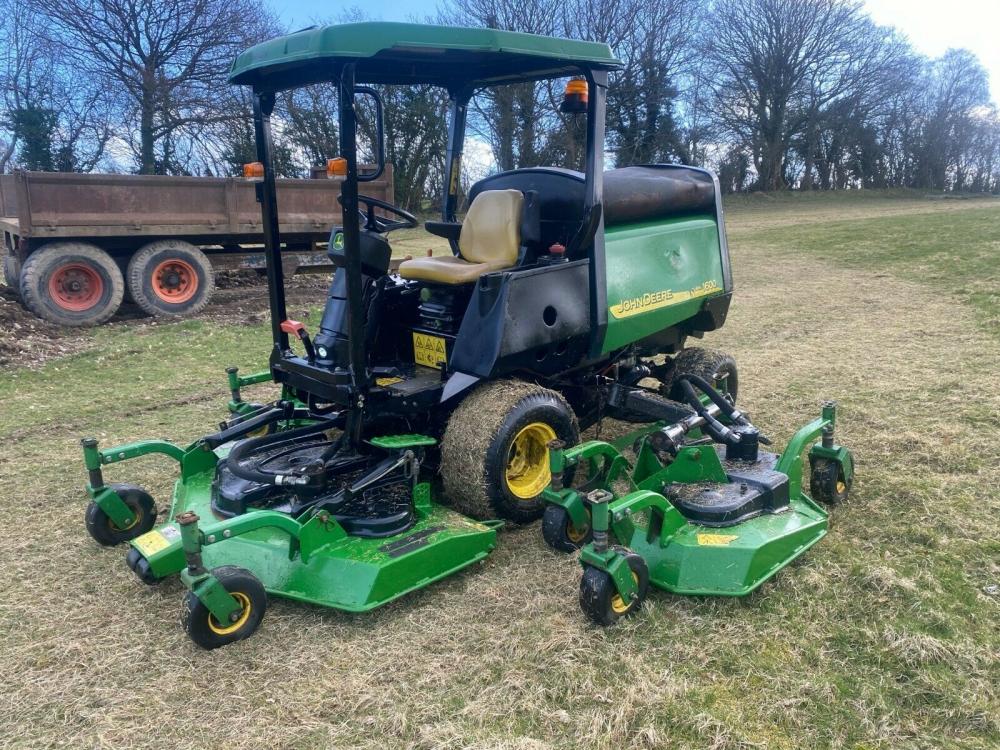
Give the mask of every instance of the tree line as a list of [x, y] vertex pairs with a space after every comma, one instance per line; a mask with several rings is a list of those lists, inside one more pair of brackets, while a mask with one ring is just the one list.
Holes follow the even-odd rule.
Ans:
[[[954, 48], [935, 60], [920, 55], [897, 30], [874, 23], [857, 0], [446, 0], [429, 23], [486, 27], [607, 42], [625, 65], [610, 78], [606, 149], [615, 165], [676, 161], [715, 168], [726, 191], [902, 187], [938, 191], [1000, 192], [1000, 115], [989, 94], [987, 71], [971, 52]], [[225, 82], [229, 66], [240, 50], [285, 31], [263, 0], [0, 0], [0, 88], [0, 170], [125, 171], [152, 174], [234, 175], [255, 155], [248, 93]], [[473, 101], [470, 131], [477, 157], [469, 160], [471, 169], [505, 169], [542, 164], [578, 164], [583, 155], [581, 122], [558, 111], [558, 83], [508, 85], [479, 95]], [[447, 96], [432, 87], [384, 87], [387, 158], [393, 162], [397, 202], [409, 208], [427, 207], [439, 198], [446, 142]], [[314, 86], [281, 96], [275, 128], [276, 162], [281, 175], [302, 176], [337, 152], [336, 98], [333, 86]], [[373, 141], [371, 117], [362, 118], [362, 139]], [[364, 14], [352, 9], [334, 21], [360, 20]]]

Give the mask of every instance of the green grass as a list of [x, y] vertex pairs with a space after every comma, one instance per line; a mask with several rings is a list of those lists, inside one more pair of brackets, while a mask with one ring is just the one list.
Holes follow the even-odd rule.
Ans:
[[932, 287], [936, 292], [977, 308], [987, 329], [1000, 337], [1000, 223], [996, 206], [924, 215], [831, 221], [817, 227], [808, 224], [788, 226], [756, 232], [755, 239], [787, 259], [805, 253], [842, 267], [911, 280]]
[[[360, 617], [275, 599], [259, 632], [250, 640], [210, 654], [194, 649], [176, 622], [183, 588], [174, 580], [146, 588], [122, 565], [122, 551], [97, 548], [82, 529], [86, 494], [78, 438], [92, 433], [108, 445], [150, 436], [187, 442], [208, 431], [224, 416], [226, 365], [257, 369], [269, 350], [267, 326], [203, 320], [141, 326], [125, 323], [94, 330], [87, 350], [35, 369], [0, 373], [0, 570], [0, 747], [499, 748], [534, 750], [553, 748], [995, 748], [1000, 746], [1000, 489], [999, 408], [995, 257], [1000, 208], [902, 197], [822, 201], [810, 196], [757, 211], [732, 210], [729, 228], [737, 290], [728, 324], [703, 344], [732, 351], [741, 365], [741, 404], [779, 445], [830, 396], [841, 402], [840, 439], [854, 451], [859, 473], [850, 501], [835, 511], [831, 533], [799, 561], [746, 600], [684, 598], [653, 591], [640, 616], [605, 631], [587, 625], [576, 602], [579, 565], [545, 548], [537, 525], [503, 531], [499, 547], [485, 564]], [[109, 479], [142, 483], [164, 504], [175, 475], [169, 460], [149, 458], [109, 468]], [[274, 388], [258, 385], [247, 396], [265, 398]]]

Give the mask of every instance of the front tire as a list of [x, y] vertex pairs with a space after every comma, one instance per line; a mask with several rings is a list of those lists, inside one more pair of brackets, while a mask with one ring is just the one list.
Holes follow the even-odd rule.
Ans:
[[45, 246], [28, 257], [21, 270], [19, 287], [22, 300], [28, 309], [45, 320], [62, 326], [93, 326], [105, 322], [113, 316], [121, 304], [124, 292], [124, 281], [119, 268], [110, 255], [94, 245], [76, 242], [61, 242]]
[[572, 410], [560, 394], [537, 385], [517, 380], [502, 380], [485, 384], [471, 393], [451, 415], [443, 438], [441, 452], [441, 471], [445, 492], [457, 510], [479, 520], [498, 518], [526, 524], [541, 517], [545, 509], [541, 494], [551, 481], [547, 443], [557, 438], [570, 446], [579, 441], [579, 428]]
[[133, 300], [143, 311], [152, 316], [175, 317], [195, 315], [209, 303], [214, 287], [214, 276], [210, 261], [202, 251], [189, 243], [178, 240], [162, 240], [147, 244], [135, 253], [128, 265], [127, 280], [129, 291]]
[[185, 596], [181, 619], [186, 632], [193, 642], [203, 649], [210, 650], [247, 638], [253, 634], [260, 625], [267, 608], [267, 595], [262, 583], [250, 571], [234, 566], [223, 566], [211, 570], [212, 574], [241, 605], [241, 609], [232, 623], [220, 623], [194, 593], [189, 591]]
[[157, 512], [154, 500], [150, 494], [136, 485], [118, 483], [108, 485], [132, 511], [135, 516], [133, 523], [120, 529], [93, 500], [88, 504], [85, 516], [85, 524], [88, 532], [93, 539], [103, 546], [114, 546], [138, 537], [152, 529], [156, 522]]

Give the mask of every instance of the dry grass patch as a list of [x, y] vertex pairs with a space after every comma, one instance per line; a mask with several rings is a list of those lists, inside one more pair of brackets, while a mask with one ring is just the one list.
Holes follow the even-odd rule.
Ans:
[[[727, 326], [704, 343], [733, 352], [741, 368], [741, 402], [779, 446], [831, 396], [841, 403], [840, 438], [857, 456], [858, 477], [851, 500], [836, 511], [831, 535], [760, 591], [743, 600], [680, 598], [653, 591], [641, 615], [607, 631], [588, 626], [577, 605], [578, 563], [545, 547], [537, 525], [504, 531], [497, 551], [481, 565], [367, 615], [351, 615], [276, 599], [255, 638], [209, 654], [195, 649], [177, 623], [182, 590], [177, 581], [143, 587], [121, 562], [122, 551], [96, 548], [83, 530], [83, 473], [76, 439], [84, 432], [101, 431], [109, 442], [151, 436], [193, 439], [222, 417], [225, 364], [254, 365], [267, 349], [264, 327], [171, 324], [136, 338], [108, 339], [100, 357], [91, 353], [0, 379], [0, 431], [6, 446], [0, 463], [0, 746], [35, 747], [507, 748], [512, 750], [670, 748], [994, 748], [1000, 745], [999, 596], [986, 593], [1000, 582], [1000, 455], [995, 434], [1000, 415], [995, 363], [1000, 362], [1000, 340], [984, 331], [975, 311], [929, 286], [864, 268], [843, 269], [830, 257], [788, 254], [735, 216], [731, 226], [737, 294]], [[173, 467], [152, 458], [108, 473], [146, 485], [162, 501], [169, 496]]]

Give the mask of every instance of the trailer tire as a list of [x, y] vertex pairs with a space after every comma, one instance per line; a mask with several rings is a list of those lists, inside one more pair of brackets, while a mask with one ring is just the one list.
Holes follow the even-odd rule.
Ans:
[[47, 321], [64, 326], [94, 326], [105, 322], [113, 316], [120, 306], [124, 291], [124, 281], [117, 265], [108, 253], [91, 244], [76, 242], [60, 242], [45, 246], [29, 256], [22, 267], [19, 287], [22, 300], [29, 310]]
[[126, 277], [129, 291], [134, 301], [143, 311], [152, 316], [171, 317], [190, 316], [198, 313], [209, 303], [214, 289], [214, 275], [210, 261], [200, 249], [184, 241], [169, 239], [152, 242], [139, 249], [130, 260]]
[[17, 258], [9, 251], [4, 254], [2, 267], [4, 279], [6, 286], [14, 291], [20, 296], [20, 281], [21, 265]]
[[441, 449], [441, 473], [446, 495], [457, 510], [479, 520], [499, 518], [518, 523], [532, 522], [543, 515], [546, 505], [540, 494], [549, 484], [547, 441], [557, 438], [572, 446], [579, 441], [579, 428], [574, 412], [559, 393], [531, 383], [511, 379], [494, 381], [481, 385], [466, 397], [450, 417], [443, 437]]

